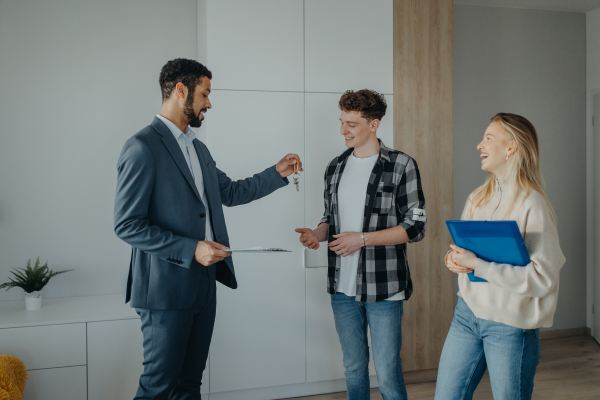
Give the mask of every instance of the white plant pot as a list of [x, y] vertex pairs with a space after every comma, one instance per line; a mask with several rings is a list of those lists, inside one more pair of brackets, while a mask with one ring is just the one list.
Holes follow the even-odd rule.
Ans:
[[25, 293], [25, 302], [26, 310], [36, 310], [40, 308], [41, 308], [42, 300], [42, 296], [41, 291], [34, 291], [36, 292], [29, 293]]

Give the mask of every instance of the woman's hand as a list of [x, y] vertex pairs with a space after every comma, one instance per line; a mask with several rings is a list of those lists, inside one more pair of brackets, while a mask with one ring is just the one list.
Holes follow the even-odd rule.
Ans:
[[472, 269], [466, 268], [459, 265], [455, 263], [452, 259], [452, 251], [449, 251], [447, 255], [446, 256], [445, 261], [446, 265], [451, 272], [456, 273], [469, 273], [473, 271]]
[[476, 255], [472, 252], [454, 245], [450, 245], [452, 250], [447, 254], [446, 259], [446, 264], [450, 270], [456, 273], [465, 273], [472, 272], [473, 269], [475, 269], [478, 259]]
[[316, 250], [320, 247], [318, 238], [314, 231], [308, 228], [298, 228], [294, 230], [298, 233], [302, 233], [299, 239], [302, 244], [310, 249]]
[[364, 245], [364, 241], [361, 237], [362, 233], [356, 232], [344, 232], [337, 235], [332, 236], [337, 239], [330, 243], [328, 243], [328, 247], [338, 255], [340, 255], [343, 257], [347, 256], [355, 252], [360, 249]]

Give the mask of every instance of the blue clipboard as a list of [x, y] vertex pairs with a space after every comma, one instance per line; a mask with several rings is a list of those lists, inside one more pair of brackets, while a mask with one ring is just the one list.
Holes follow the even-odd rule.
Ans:
[[[518, 228], [516, 221], [474, 221], [448, 220], [446, 223], [453, 239], [456, 245], [473, 252], [480, 258], [486, 261], [491, 262], [509, 264], [517, 266], [527, 266], [531, 261], [524, 240]], [[472, 272], [468, 274], [470, 282], [487, 282], [487, 280], [477, 277]]]

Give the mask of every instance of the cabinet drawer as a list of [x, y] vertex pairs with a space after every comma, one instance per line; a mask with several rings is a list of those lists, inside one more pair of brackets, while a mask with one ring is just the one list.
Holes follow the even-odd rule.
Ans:
[[22, 360], [28, 370], [82, 365], [86, 365], [86, 323], [53, 325], [29, 327], [0, 329], [0, 353], [12, 355]]
[[24, 398], [28, 400], [83, 400], [87, 398], [86, 369], [85, 365], [76, 367], [56, 368], [28, 371], [29, 376], [24, 393]]
[[139, 318], [130, 320], [94, 322], [88, 324], [88, 372], [89, 400], [101, 400], [105, 399], [118, 400], [128, 400], [133, 398], [138, 387], [138, 382], [143, 370], [143, 339], [141, 329], [141, 322]]

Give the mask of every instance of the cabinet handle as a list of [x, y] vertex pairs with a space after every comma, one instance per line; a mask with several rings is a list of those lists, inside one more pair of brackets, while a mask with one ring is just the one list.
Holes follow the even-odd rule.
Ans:
[[327, 268], [327, 265], [316, 265], [308, 266], [307, 256], [307, 252], [312, 250], [306, 247], [303, 248], [302, 262], [303, 266], [305, 269], [318, 268]]
[[307, 268], [306, 261], [306, 254], [307, 248], [305, 247], [303, 247], [302, 258], [302, 264], [305, 269]]

